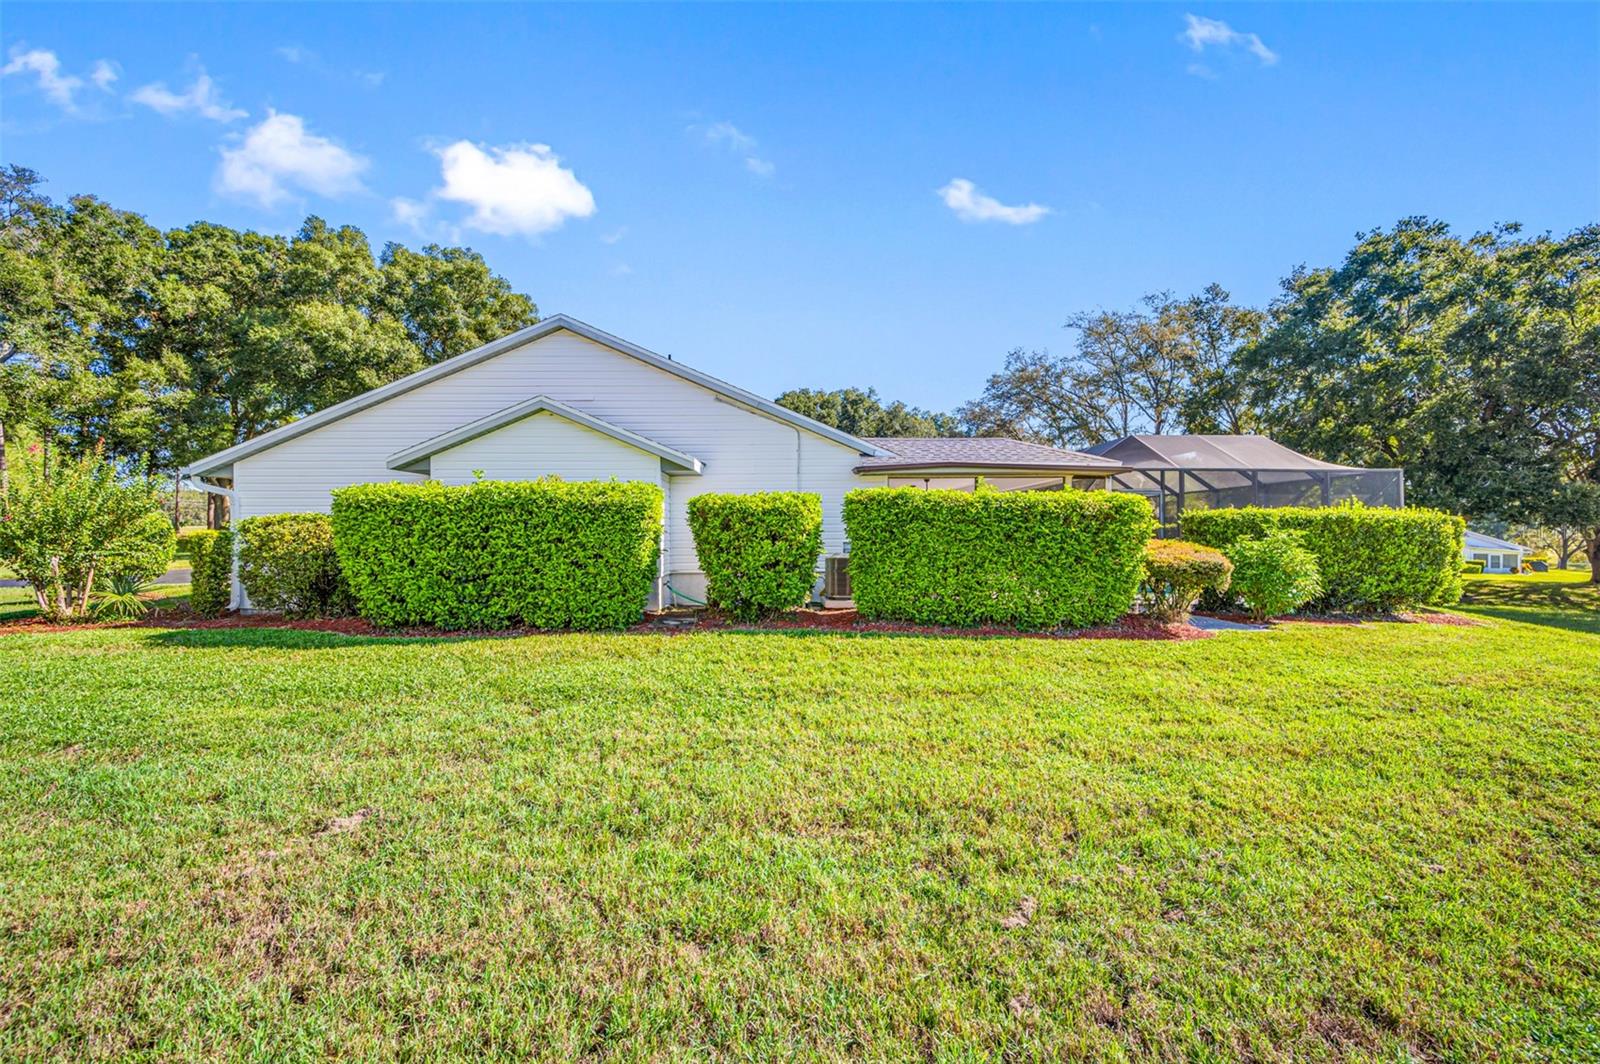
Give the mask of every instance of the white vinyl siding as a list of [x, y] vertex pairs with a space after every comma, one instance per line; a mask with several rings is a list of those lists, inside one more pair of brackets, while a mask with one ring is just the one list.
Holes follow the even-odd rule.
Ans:
[[[240, 460], [234, 466], [237, 517], [292, 511], [327, 511], [333, 488], [370, 481], [423, 481], [425, 475], [392, 471], [386, 464], [389, 455], [541, 393], [602, 420], [702, 460], [703, 475], [670, 477], [666, 570], [685, 591], [703, 587], [686, 520], [688, 498], [701, 493], [800, 490], [821, 494], [824, 511], [824, 551], [831, 554], [843, 551], [842, 497], [850, 488], [885, 485], [886, 476], [857, 477], [852, 468], [862, 459], [858, 451], [730, 401], [705, 388], [569, 332], [558, 331]], [[585, 428], [563, 470], [529, 462], [527, 476], [549, 471], [573, 479], [660, 479], [660, 461], [651, 455], [651, 475], [633, 477], [612, 466], [629, 447]], [[494, 478], [524, 461], [509, 435], [502, 442], [496, 433], [453, 449], [462, 450], [486, 440], [479, 453], [492, 453], [491, 459], [445, 454], [434, 456], [432, 468], [461, 483], [478, 467]], [[544, 422], [572, 423], [540, 416], [535, 433], [547, 431]]]
[[434, 455], [430, 461], [432, 479], [448, 484], [472, 483], [475, 470], [481, 470], [485, 480], [529, 480], [551, 475], [570, 481], [610, 480], [641, 480], [656, 484], [660, 474], [660, 458], [606, 435], [544, 411]]

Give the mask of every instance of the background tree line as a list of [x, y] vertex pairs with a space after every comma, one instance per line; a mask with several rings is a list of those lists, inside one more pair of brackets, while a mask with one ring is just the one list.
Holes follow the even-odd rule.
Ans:
[[1600, 577], [1600, 226], [1590, 225], [1565, 236], [1523, 236], [1514, 224], [1464, 238], [1427, 218], [1409, 218], [1388, 229], [1365, 233], [1337, 267], [1294, 269], [1266, 311], [1239, 306], [1216, 284], [1189, 298], [1154, 293], [1133, 309], [1077, 314], [1066, 322], [1076, 341], [1067, 354], [1013, 349], [978, 398], [946, 416], [878, 402], [872, 392], [788, 392], [778, 401], [831, 423], [832, 399], [861, 424], [895, 423], [891, 411], [916, 414], [916, 433], [1010, 436], [1072, 449], [1136, 433], [1261, 433], [1324, 460], [1364, 466], [1406, 467], [1408, 500], [1464, 513], [1485, 529], [1517, 528], [1523, 539], [1551, 548], [1562, 562], [1581, 548]]
[[291, 238], [202, 222], [161, 232], [138, 215], [84, 195], [56, 204], [42, 193], [38, 174], [14, 165], [0, 172], [0, 433], [70, 456], [100, 450], [117, 463], [169, 474], [193, 460], [537, 321], [537, 308], [468, 249], [430, 245], [418, 251], [391, 242], [375, 257], [363, 232], [310, 217]]
[[[871, 388], [785, 391], [779, 403], [860, 436], [1004, 435], [1075, 448], [1138, 432], [1260, 432], [1321, 458], [1358, 465], [1405, 466], [1409, 499], [1466, 513], [1483, 527], [1532, 526], [1600, 563], [1600, 225], [1561, 236], [1523, 236], [1515, 225], [1461, 238], [1437, 221], [1413, 218], [1362, 235], [1338, 266], [1294, 269], [1266, 310], [1239, 306], [1216, 284], [1195, 295], [1152, 294], [1130, 309], [1076, 314], [1065, 323], [1075, 336], [1068, 353], [1013, 349], [976, 399], [947, 414], [884, 401]], [[88, 195], [53, 203], [34, 172], [13, 165], [0, 171], [0, 435], [73, 456], [100, 448], [115, 461], [159, 474], [536, 321], [538, 309], [468, 248], [388, 244], [375, 256], [363, 232], [312, 217], [290, 238], [201, 222], [165, 231]], [[0, 487], [6, 479], [6, 447], [0, 446]]]

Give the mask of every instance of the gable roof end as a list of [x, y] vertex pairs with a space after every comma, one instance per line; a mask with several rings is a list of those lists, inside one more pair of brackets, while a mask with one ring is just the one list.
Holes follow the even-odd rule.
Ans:
[[255, 454], [528, 343], [565, 330], [702, 387], [730, 401], [867, 455], [884, 454], [879, 446], [787, 409], [773, 402], [612, 335], [586, 323], [559, 313], [535, 324], [314, 413], [249, 440], [200, 459], [179, 471], [186, 476], [219, 474], [236, 461]]
[[393, 454], [386, 460], [389, 469], [427, 473], [427, 468], [418, 468], [434, 455], [541, 412], [546, 412], [597, 432], [640, 450], [656, 455], [676, 474], [700, 474], [704, 468], [700, 459], [590, 415], [543, 395], [539, 395], [418, 443]]

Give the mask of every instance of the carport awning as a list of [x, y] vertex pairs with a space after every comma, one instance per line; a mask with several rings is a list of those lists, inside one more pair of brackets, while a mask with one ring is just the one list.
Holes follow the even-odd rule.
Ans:
[[400, 471], [428, 473], [428, 460], [435, 455], [513, 423], [540, 413], [548, 413], [597, 432], [660, 458], [667, 472], [678, 475], [702, 473], [703, 465], [700, 459], [579, 410], [544, 395], [538, 395], [398, 451], [387, 459], [388, 468]]

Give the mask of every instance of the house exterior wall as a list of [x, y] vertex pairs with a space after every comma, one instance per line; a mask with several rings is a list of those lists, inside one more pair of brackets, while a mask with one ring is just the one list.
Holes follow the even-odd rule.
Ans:
[[485, 479], [526, 480], [551, 475], [570, 481], [606, 480], [611, 479], [656, 482], [660, 472], [660, 458], [587, 427], [543, 411], [439, 453], [430, 458], [430, 478], [446, 484], [465, 484], [475, 481], [474, 470], [482, 470]]
[[[825, 554], [843, 551], [842, 497], [851, 488], [885, 485], [886, 476], [856, 476], [857, 451], [727, 400], [708, 389], [566, 331], [558, 331], [234, 462], [235, 517], [299, 511], [327, 512], [333, 488], [373, 481], [420, 482], [427, 476], [390, 470], [386, 463], [390, 454], [539, 394], [701, 459], [703, 474], [662, 477], [654, 455], [647, 474], [632, 447], [553, 416], [532, 417], [433, 457], [433, 468], [450, 483], [471, 480], [471, 469], [482, 468], [488, 478], [530, 478], [552, 471], [570, 479], [642, 479], [664, 484], [668, 497], [663, 575], [683, 592], [703, 598], [704, 584], [687, 521], [687, 499], [705, 492], [808, 491], [823, 497]], [[583, 452], [558, 456], [558, 440]], [[533, 423], [532, 427], [502, 439], [499, 434]]]

